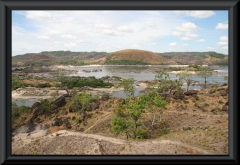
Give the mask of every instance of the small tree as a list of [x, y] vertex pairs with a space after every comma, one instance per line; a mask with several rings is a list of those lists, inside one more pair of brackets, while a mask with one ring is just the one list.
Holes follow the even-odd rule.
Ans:
[[210, 68], [206, 67], [201, 67], [198, 72], [198, 75], [202, 77], [203, 79], [204, 77], [205, 82], [204, 80], [205, 86], [206, 89], [206, 84], [207, 80], [206, 82], [207, 77], [208, 77], [212, 76], [212, 72], [211, 72]]
[[180, 81], [185, 81], [187, 84], [187, 92], [188, 90], [190, 85], [194, 82], [192, 78], [192, 74], [187, 70], [185, 71], [184, 71], [180, 73], [176, 74], [176, 76], [178, 76]]
[[133, 98], [134, 96], [135, 89], [134, 84], [134, 79], [130, 78], [131, 79], [124, 79], [120, 82], [118, 86], [121, 87], [125, 88], [124, 89], [124, 93], [125, 93], [127, 97], [129, 97]]

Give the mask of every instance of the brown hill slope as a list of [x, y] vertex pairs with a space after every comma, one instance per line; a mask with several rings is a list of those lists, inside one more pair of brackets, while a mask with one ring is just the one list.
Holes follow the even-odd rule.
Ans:
[[125, 49], [127, 50], [123, 50], [115, 52], [109, 55], [105, 63], [109, 64], [114, 63], [120, 62], [118, 63], [121, 64], [121, 62], [119, 61], [125, 60], [125, 62], [128, 61], [138, 61], [147, 64], [175, 64], [177, 63], [171, 60], [167, 59], [166, 59], [161, 56], [149, 51], [133, 49]]

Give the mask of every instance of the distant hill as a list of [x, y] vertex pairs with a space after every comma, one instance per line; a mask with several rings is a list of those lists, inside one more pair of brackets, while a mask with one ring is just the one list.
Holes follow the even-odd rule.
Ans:
[[66, 65], [73, 65], [77, 66], [89, 64], [95, 64], [118, 65], [157, 65], [155, 64], [173, 65], [177, 64], [182, 65], [196, 64], [201, 65], [228, 65], [228, 56], [220, 53], [212, 52], [176, 52], [156, 53], [148, 51], [143, 50], [131, 49], [124, 50], [118, 51], [112, 53], [102, 52], [82, 52], [60, 51], [45, 51], [38, 53], [29, 53], [22, 55], [12, 56], [12, 66], [31, 66]]
[[113, 64], [126, 65], [143, 64], [154, 64], [152, 65], [161, 64], [177, 64], [176, 62], [165, 58], [160, 55], [157, 54], [149, 51], [132, 49], [125, 49], [127, 50], [123, 50], [112, 53], [108, 55], [106, 59], [105, 64]]
[[202, 65], [228, 65], [228, 56], [220, 53], [214, 52], [169, 52], [165, 53], [156, 53], [159, 55], [167, 59], [172, 60], [181, 65], [197, 64]]

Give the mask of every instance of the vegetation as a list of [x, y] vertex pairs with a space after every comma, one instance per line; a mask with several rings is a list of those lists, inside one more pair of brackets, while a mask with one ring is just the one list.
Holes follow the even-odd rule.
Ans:
[[40, 88], [51, 87], [51, 84], [49, 83], [42, 83], [41, 85], [41, 83], [35, 86], [38, 88]]
[[226, 55], [220, 53], [214, 52], [208, 52], [209, 55], [213, 57], [223, 59]]
[[87, 78], [80, 78], [68, 77], [64, 77], [66, 78], [62, 78], [60, 81], [62, 85], [62, 86], [66, 86], [67, 88], [72, 89], [73, 87], [77, 87], [80, 88], [86, 86], [92, 87], [95, 88], [108, 88], [113, 86], [113, 84], [109, 83], [105, 83], [103, 80], [99, 79], [94, 79], [96, 78], [91, 79]]
[[25, 114], [29, 113], [30, 107], [23, 105], [19, 107], [18, 108], [17, 104], [12, 102], [12, 119], [15, 119], [23, 114]]
[[21, 79], [18, 78], [18, 76], [14, 76], [13, 78], [12, 76], [12, 90], [15, 90], [19, 88], [23, 88], [26, 87], [26, 86]]
[[105, 63], [103, 64], [108, 65], [149, 65], [149, 63], [143, 62], [144, 61], [132, 60], [128, 60], [124, 59], [120, 60], [111, 60], [111, 56], [108, 56], [106, 59]]
[[63, 60], [65, 61], [61, 61], [60, 64], [63, 65], [67, 65], [80, 66], [85, 65], [84, 61], [76, 60]]
[[124, 91], [127, 97], [132, 97], [133, 99], [135, 90], [134, 83], [134, 79], [123, 79], [119, 84], [118, 86], [121, 87], [125, 88], [124, 89]]
[[190, 85], [194, 82], [192, 78], [192, 74], [187, 70], [184, 71], [180, 73], [176, 74], [176, 76], [180, 77], [179, 80], [181, 81], [185, 81], [187, 84], [187, 92], [188, 90]]
[[207, 80], [206, 82], [207, 77], [213, 76], [212, 75], [212, 73], [210, 68], [206, 67], [201, 67], [198, 72], [197, 74], [203, 78], [204, 78], [205, 82], [204, 80], [205, 84], [205, 88], [206, 88], [206, 84]]

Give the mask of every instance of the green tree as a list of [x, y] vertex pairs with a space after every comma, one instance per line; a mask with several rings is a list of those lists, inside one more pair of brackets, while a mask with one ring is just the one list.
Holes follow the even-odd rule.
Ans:
[[188, 90], [190, 85], [194, 82], [192, 78], [192, 73], [191, 75], [190, 71], [186, 70], [184, 71], [175, 75], [178, 77], [179, 77], [179, 81], [185, 81], [187, 84], [187, 92]]
[[131, 79], [124, 79], [120, 82], [118, 86], [121, 87], [125, 88], [124, 89], [124, 93], [125, 93], [127, 97], [131, 97], [134, 98], [135, 87], [134, 86], [134, 79], [130, 78]]
[[206, 67], [201, 67], [198, 72], [197, 74], [203, 78], [204, 78], [205, 82], [204, 80], [205, 86], [206, 89], [206, 82], [208, 81], [206, 81], [208, 77], [212, 76], [212, 73], [210, 68]]

